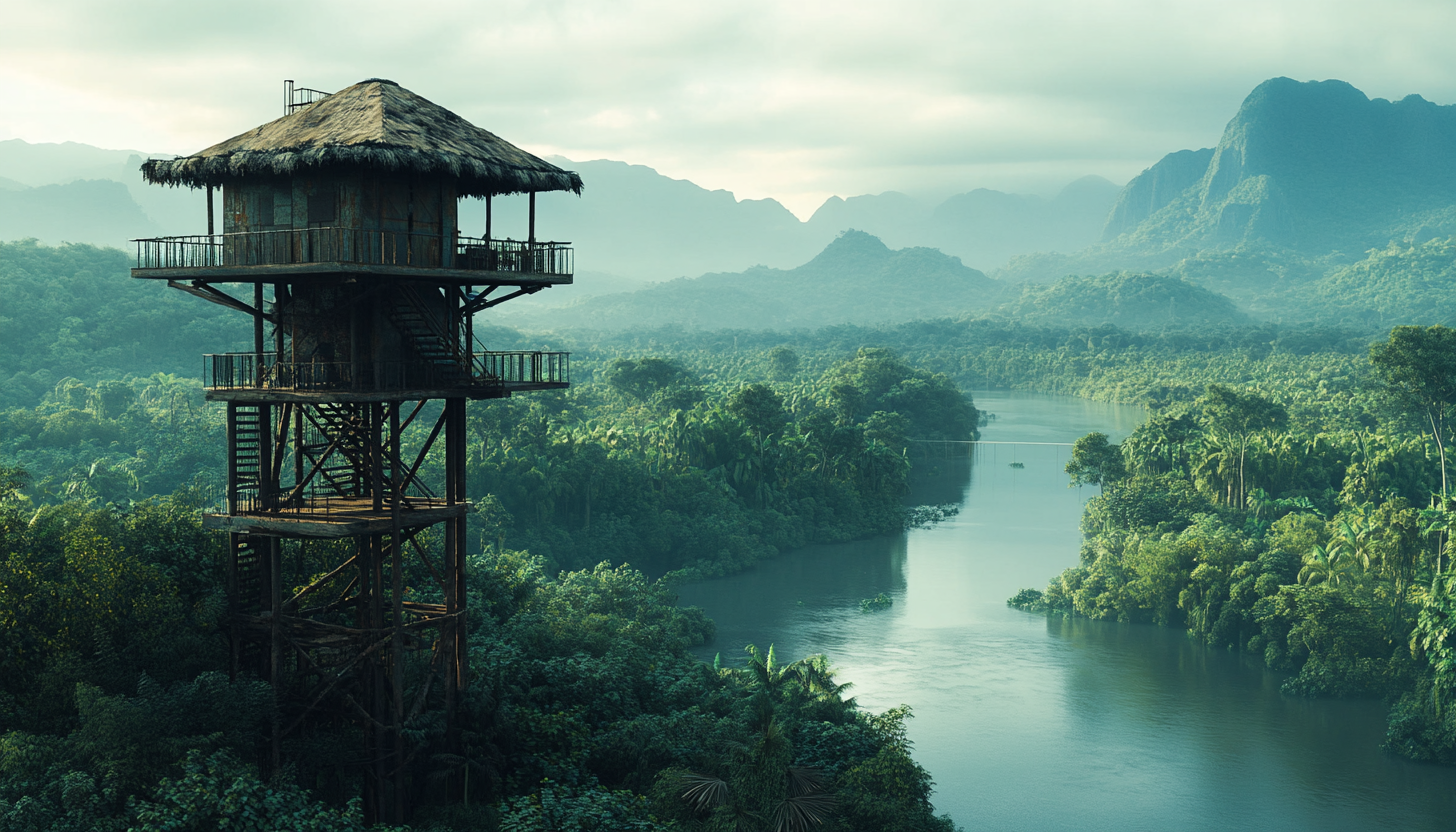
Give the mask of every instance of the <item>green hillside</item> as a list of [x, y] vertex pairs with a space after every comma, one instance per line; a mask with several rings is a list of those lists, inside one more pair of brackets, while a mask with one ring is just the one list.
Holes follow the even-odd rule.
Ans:
[[756, 267], [740, 273], [707, 275], [659, 284], [635, 292], [595, 297], [549, 312], [534, 310], [502, 311], [500, 322], [507, 325], [546, 328], [635, 329], [677, 325], [689, 329], [798, 329], [840, 324], [883, 324], [985, 310], [1001, 298], [1001, 285], [939, 250], [923, 248], [889, 249], [876, 236], [849, 230], [806, 264], [789, 270]]
[[1113, 324], [1123, 329], [1138, 330], [1248, 323], [1248, 319], [1228, 298], [1173, 276], [1161, 274], [1114, 273], [1095, 277], [1067, 277], [1051, 285], [1025, 284], [1020, 297], [1004, 306], [1000, 311], [1023, 324], [1058, 326], [1091, 326]]
[[6, 291], [0, 309], [0, 406], [31, 406], [67, 376], [91, 379], [119, 378], [128, 374], [147, 376], [159, 372], [198, 377], [204, 352], [222, 352], [251, 344], [250, 325], [244, 316], [166, 288], [164, 283], [131, 279], [129, 257], [121, 251], [85, 245], [43, 246], [33, 240], [0, 244], [0, 283]]
[[1381, 330], [1400, 324], [1452, 326], [1456, 319], [1456, 238], [1448, 237], [1419, 243], [1394, 242], [1382, 249], [1373, 250], [1361, 261], [1335, 269], [1306, 291], [1308, 305], [1322, 319]]

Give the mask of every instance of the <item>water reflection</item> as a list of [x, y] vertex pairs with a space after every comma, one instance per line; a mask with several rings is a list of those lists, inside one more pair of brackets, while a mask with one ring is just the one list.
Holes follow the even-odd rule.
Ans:
[[[969, 830], [1446, 829], [1456, 815], [1456, 771], [1410, 764], [1380, 753], [1384, 708], [1377, 702], [1310, 701], [1280, 695], [1280, 676], [1237, 654], [1205, 649], [1173, 630], [1027, 615], [1004, 607], [1004, 599], [1076, 563], [1080, 509], [1093, 490], [1068, 489], [1062, 467], [1070, 449], [1054, 445], [982, 446], [973, 458], [943, 459], [918, 466], [911, 501], [961, 504], [961, 514], [934, 528], [849, 544], [811, 547], [760, 565], [749, 573], [684, 587], [681, 602], [703, 607], [719, 624], [719, 638], [702, 653], [740, 662], [744, 643], [777, 644], [780, 657], [827, 653], [863, 704], [876, 710], [910, 702], [917, 716], [909, 725], [919, 759], [937, 779], [936, 805]], [[986, 440], [1067, 443], [1092, 429], [1119, 439], [1134, 429], [1142, 412], [1072, 399], [1021, 394], [977, 394], [978, 405], [999, 415], [985, 430]], [[862, 614], [858, 602], [884, 591], [896, 602], [887, 612]]]

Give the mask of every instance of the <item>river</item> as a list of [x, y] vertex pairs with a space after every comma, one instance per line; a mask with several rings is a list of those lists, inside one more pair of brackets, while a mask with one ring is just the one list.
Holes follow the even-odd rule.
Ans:
[[[911, 502], [960, 504], [960, 514], [931, 528], [849, 544], [815, 546], [784, 555], [737, 576], [683, 586], [680, 603], [702, 607], [718, 624], [718, 638], [702, 654], [739, 662], [744, 644], [775, 645], [781, 660], [825, 653], [862, 705], [877, 711], [906, 702], [915, 711], [909, 727], [917, 758], [937, 782], [934, 804], [967, 830], [1446, 830], [1456, 827], [1456, 770], [1407, 762], [1380, 751], [1386, 706], [1372, 701], [1305, 700], [1279, 693], [1285, 675], [1266, 670], [1252, 657], [1193, 644], [1181, 631], [1026, 614], [1004, 605], [1022, 587], [1043, 588], [1049, 578], [1078, 561], [1080, 508], [1095, 490], [1068, 488], [1063, 468], [1071, 448], [1053, 444], [982, 445], [969, 457], [941, 459], [917, 465]], [[986, 442], [1065, 443], [1096, 429], [1119, 441], [1144, 417], [1141, 409], [1057, 396], [992, 391], [975, 394], [977, 406], [996, 415], [981, 436]], [[858, 602], [884, 591], [895, 603], [886, 612], [861, 613]]]

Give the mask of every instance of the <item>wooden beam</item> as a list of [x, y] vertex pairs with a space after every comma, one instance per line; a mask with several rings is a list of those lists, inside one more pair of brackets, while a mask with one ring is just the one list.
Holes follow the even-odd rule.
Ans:
[[283, 605], [285, 610], [295, 608], [298, 602], [303, 598], [337, 576], [346, 568], [354, 564], [356, 560], [357, 554], [347, 560], [325, 576], [313, 582], [296, 593]]
[[[168, 279], [167, 285], [203, 299], [252, 316], [258, 316], [257, 309], [201, 281], [195, 281], [190, 285]], [[274, 320], [274, 316], [264, 312], [262, 317], [270, 322]]]
[[[204, 514], [203, 525], [205, 529], [267, 536], [292, 537], [342, 538], [390, 532], [393, 524], [387, 509], [359, 519], [329, 520], [327, 514], [306, 514], [228, 515]], [[424, 509], [410, 509], [401, 512], [401, 522], [408, 528], [431, 525], [465, 514], [470, 506], [462, 503], [457, 505]]]
[[520, 289], [515, 292], [492, 300], [481, 303], [477, 301], [477, 308], [471, 309], [469, 314], [473, 314], [478, 311], [482, 311], [520, 296], [533, 294], [547, 287], [545, 286], [528, 286]]

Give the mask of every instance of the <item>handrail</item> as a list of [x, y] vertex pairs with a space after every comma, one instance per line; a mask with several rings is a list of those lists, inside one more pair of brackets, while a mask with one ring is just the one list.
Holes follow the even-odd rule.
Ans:
[[281, 362], [275, 352], [209, 354], [204, 356], [203, 383], [208, 390], [259, 389], [285, 391], [346, 392], [378, 392], [439, 389], [485, 390], [505, 388], [513, 385], [552, 386], [569, 384], [569, 352], [502, 351], [473, 353], [469, 373], [453, 361], [414, 360], [377, 362], [317, 361]]
[[136, 239], [136, 269], [218, 268], [315, 263], [341, 263], [500, 272], [554, 276], [571, 276], [574, 266], [574, 253], [567, 243], [553, 241], [533, 242], [333, 227], [179, 236]]

